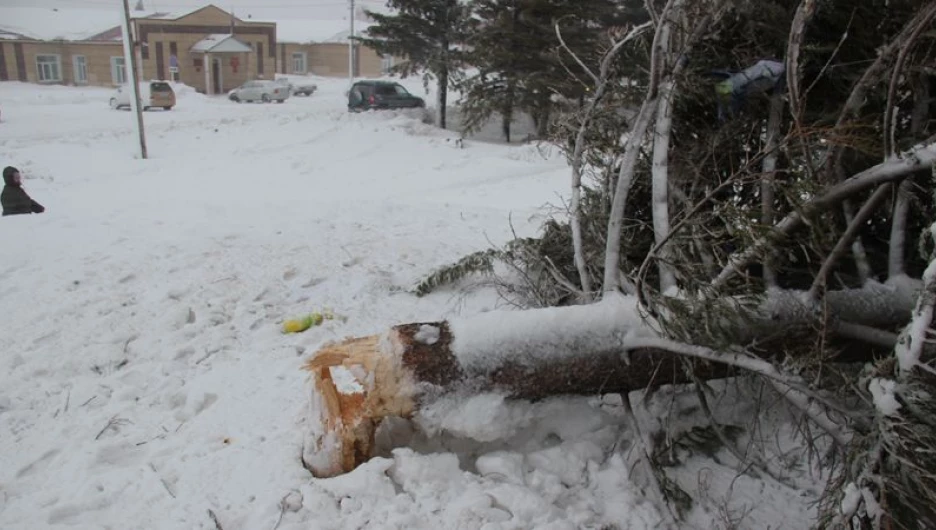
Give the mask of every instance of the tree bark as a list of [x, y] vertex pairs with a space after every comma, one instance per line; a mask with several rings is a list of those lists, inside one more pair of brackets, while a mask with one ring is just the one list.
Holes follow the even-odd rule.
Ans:
[[[675, 79], [669, 79], [661, 85], [659, 106], [657, 113], [654, 137], [652, 167], [652, 219], [654, 230], [655, 242], [658, 246], [669, 237], [670, 231], [669, 200], [669, 173], [668, 168], [670, 140], [672, 129], [672, 105], [675, 94]], [[670, 261], [670, 253], [665, 243], [660, 249], [657, 261], [659, 276], [659, 288], [661, 293], [666, 293], [676, 287], [676, 276]]]
[[[774, 185], [778, 155], [779, 144], [778, 140], [780, 132], [784, 105], [782, 94], [772, 94], [767, 125], [765, 152], [762, 168], [761, 189], [762, 216], [761, 221], [764, 226], [773, 226], [775, 217], [775, 200]], [[768, 287], [774, 287], [778, 285], [776, 273], [769, 252], [763, 261], [763, 276]]]
[[[447, 129], [447, 101], [449, 78], [448, 66], [443, 66], [439, 73], [438, 88], [439, 125], [441, 129]], [[447, 42], [443, 44], [447, 49], [448, 44]]]
[[905, 180], [898, 186], [893, 209], [888, 257], [888, 278], [894, 278], [904, 274], [904, 267], [905, 247], [907, 232], [907, 225], [910, 207], [910, 200], [912, 192], [912, 185], [909, 180]]

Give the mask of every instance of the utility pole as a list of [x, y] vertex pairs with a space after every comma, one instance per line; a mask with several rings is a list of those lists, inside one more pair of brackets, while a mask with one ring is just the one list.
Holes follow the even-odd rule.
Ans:
[[353, 85], [354, 79], [354, 63], [355, 65], [354, 56], [354, 34], [355, 0], [350, 0], [350, 10], [349, 15], [350, 23], [349, 44], [348, 48], [349, 60], [349, 87]]
[[125, 72], [129, 77], [133, 92], [133, 96], [131, 99], [131, 108], [136, 117], [136, 126], [140, 144], [140, 153], [142, 159], [148, 159], [143, 122], [142, 107], [140, 101], [140, 90], [135, 49], [132, 32], [131, 32], [129, 0], [123, 0], [122, 32], [125, 61]]

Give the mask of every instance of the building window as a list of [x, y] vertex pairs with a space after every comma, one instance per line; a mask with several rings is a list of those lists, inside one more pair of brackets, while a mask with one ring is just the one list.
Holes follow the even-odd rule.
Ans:
[[303, 74], [307, 73], [307, 54], [303, 52], [296, 52], [292, 54], [293, 64], [293, 74]]
[[61, 82], [61, 73], [60, 56], [56, 55], [37, 55], [36, 58], [39, 82]]
[[395, 62], [393, 55], [386, 55], [381, 57], [381, 70], [383, 74], [388, 74], [393, 67]]
[[73, 76], [75, 84], [88, 84], [88, 74], [86, 57], [82, 55], [73, 56]]
[[113, 83], [116, 85], [121, 85], [127, 83], [127, 74], [125, 66], [125, 57], [111, 57], [110, 61], [111, 63], [111, 72]]

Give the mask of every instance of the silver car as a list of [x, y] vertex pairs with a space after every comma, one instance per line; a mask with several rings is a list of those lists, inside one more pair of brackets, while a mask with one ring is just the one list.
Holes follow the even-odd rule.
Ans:
[[274, 101], [278, 103], [282, 103], [290, 97], [290, 91], [288, 87], [281, 84], [270, 81], [260, 80], [250, 81], [235, 89], [229, 93], [229, 99], [238, 103], [255, 101], [268, 102]]

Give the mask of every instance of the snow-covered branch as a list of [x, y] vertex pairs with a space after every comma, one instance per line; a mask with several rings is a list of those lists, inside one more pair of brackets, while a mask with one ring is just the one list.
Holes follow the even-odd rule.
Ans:
[[764, 252], [804, 225], [809, 217], [839, 203], [856, 194], [878, 185], [902, 179], [913, 173], [927, 168], [936, 163], [936, 143], [931, 143], [911, 151], [902, 158], [892, 159], [867, 169], [830, 188], [824, 193], [808, 201], [799, 209], [789, 214], [779, 222], [765, 235], [758, 239], [745, 250], [735, 253], [712, 283], [716, 289], [724, 287], [740, 270], [752, 263]]
[[599, 74], [595, 76], [584, 64], [581, 60], [563, 41], [558, 21], [554, 27], [563, 49], [575, 59], [592, 77], [595, 84], [594, 92], [585, 109], [576, 136], [571, 159], [572, 177], [572, 193], [570, 207], [570, 225], [573, 242], [574, 260], [580, 279], [582, 292], [586, 298], [590, 298], [592, 290], [591, 281], [584, 254], [581, 220], [582, 215], [581, 200], [581, 192], [584, 163], [585, 137], [599, 103], [606, 93], [612, 63], [623, 46], [636, 38], [650, 27], [650, 21], [634, 28], [625, 36], [613, 44], [603, 57], [600, 66]]

